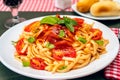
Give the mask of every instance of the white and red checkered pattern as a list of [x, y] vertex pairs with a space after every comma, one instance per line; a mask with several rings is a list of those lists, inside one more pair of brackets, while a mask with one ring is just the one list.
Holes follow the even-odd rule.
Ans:
[[[105, 73], [105, 77], [110, 80], [120, 80], [120, 48], [117, 56], [113, 62], [108, 66], [105, 68], [105, 72], [103, 73]], [[115, 34], [118, 35], [118, 29], [116, 28], [111, 28], [112, 32], [113, 30]], [[120, 31], [120, 30], [119, 29], [119, 31]]]
[[[53, 11], [51, 12], [56, 11], [60, 11], [61, 9], [56, 8], [54, 2], [56, 1], [54, 0], [23, 0], [23, 2], [20, 6], [18, 10], [21, 11], [37, 11], [46, 12], [50, 12]], [[3, 4], [3, 0], [0, 0], [0, 11], [10, 11], [9, 7], [8, 7]], [[71, 0], [73, 5], [75, 3], [78, 1], [78, 0]], [[71, 10], [73, 9], [69, 8], [64, 11], [73, 11]]]

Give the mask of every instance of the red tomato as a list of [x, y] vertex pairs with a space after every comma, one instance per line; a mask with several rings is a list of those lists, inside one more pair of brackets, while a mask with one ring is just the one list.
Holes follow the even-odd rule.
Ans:
[[46, 40], [53, 44], [58, 41], [60, 40], [60, 39], [57, 34], [56, 34], [52, 32], [50, 32], [47, 36]]
[[30, 61], [30, 66], [35, 69], [40, 70], [44, 70], [46, 66], [46, 65], [43, 59], [35, 57], [36, 58], [32, 58]]
[[30, 24], [24, 28], [24, 31], [29, 32], [31, 31], [32, 27], [37, 27], [35, 26], [39, 24], [37, 23], [41, 23], [38, 21], [36, 21]]
[[18, 41], [15, 47], [17, 52], [18, 52], [19, 55], [26, 55], [26, 50], [25, 52], [21, 52], [24, 46], [24, 38], [23, 38], [19, 40]]
[[59, 41], [53, 44], [56, 46], [54, 47], [59, 49], [63, 48], [63, 49], [67, 47], [72, 47], [70, 42], [69, 42], [65, 40], [60, 40], [62, 41]]
[[53, 52], [52, 57], [55, 59], [60, 61], [61, 59], [62, 61], [63, 53], [58, 49], [53, 49], [52, 52]]
[[74, 18], [74, 20], [78, 23], [76, 24], [78, 25], [74, 26], [75, 28], [80, 27], [82, 26], [80, 25], [84, 23], [84, 19], [78, 18]]
[[79, 18], [74, 18], [75, 21], [79, 24], [83, 24], [84, 20], [85, 19]]
[[24, 29], [24, 31], [29, 32], [30, 32], [30, 26], [26, 26]]
[[68, 42], [64, 40], [62, 41], [57, 42], [55, 43], [55, 47], [56, 48], [52, 49], [52, 53], [54, 53], [52, 55], [54, 59], [58, 60], [62, 60], [62, 59], [64, 56], [69, 57], [75, 58], [76, 57], [76, 53], [74, 49], [69, 42]]
[[76, 56], [75, 48], [74, 50], [72, 47], [68, 47], [64, 52], [64, 56], [67, 57], [75, 58]]
[[95, 29], [93, 28], [92, 27], [91, 32], [93, 32], [93, 37], [92, 38], [93, 40], [97, 40], [101, 39], [102, 35], [102, 31], [98, 30], [100, 29]]

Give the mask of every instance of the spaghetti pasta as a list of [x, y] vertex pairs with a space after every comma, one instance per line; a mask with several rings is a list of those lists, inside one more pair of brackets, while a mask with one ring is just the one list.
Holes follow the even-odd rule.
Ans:
[[[17, 42], [15, 46], [16, 52], [15, 50], [15, 55], [14, 55], [16, 59], [22, 62], [27, 61], [25, 62], [29, 62], [29, 66], [35, 69], [49, 71], [53, 73], [57, 72], [61, 73], [70, 71], [71, 70], [81, 68], [87, 65], [91, 62], [99, 58], [100, 56], [101, 55], [107, 52], [106, 49], [106, 47], [109, 42], [107, 39], [103, 38], [101, 29], [93, 28], [93, 25], [95, 24], [91, 24], [85, 23], [83, 19], [79, 18], [64, 18], [58, 15], [54, 17], [54, 19], [58, 19], [59, 20], [58, 22], [60, 23], [51, 24], [47, 19], [47, 22], [43, 23], [42, 23], [41, 19], [40, 21], [36, 21], [26, 26], [25, 27]], [[76, 22], [76, 25], [75, 23], [71, 25], [71, 23], [67, 24], [70, 21]], [[66, 24], [65, 21], [67, 19], [68, 22]], [[53, 17], [48, 17], [51, 18], [53, 19]], [[60, 21], [63, 21], [61, 24]], [[69, 26], [70, 24], [71, 26], [71, 27]]]

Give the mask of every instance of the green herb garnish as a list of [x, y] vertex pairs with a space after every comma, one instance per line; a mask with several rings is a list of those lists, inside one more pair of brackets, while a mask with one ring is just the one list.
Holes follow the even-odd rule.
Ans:
[[60, 30], [58, 35], [59, 35], [60, 38], [62, 38], [66, 35], [65, 34], [64, 30]]
[[67, 67], [68, 66], [64, 66], [60, 67], [60, 70], [66, 69]]
[[74, 32], [74, 25], [78, 24], [77, 23], [76, 21], [72, 19], [67, 17], [63, 17], [63, 21], [62, 19], [61, 23], [59, 21], [58, 24], [64, 24], [71, 32]]
[[100, 40], [99, 40], [94, 41], [99, 45], [101, 45], [101, 47], [104, 43], [104, 41]]
[[57, 24], [57, 23], [59, 20], [59, 18], [51, 16], [48, 16], [44, 18], [39, 22], [42, 24], [48, 24], [52, 25]]
[[86, 38], [81, 37], [79, 37], [78, 40], [84, 44], [88, 41], [85, 39]]
[[50, 49], [51, 49], [55, 47], [54, 44], [49, 43], [51, 42], [47, 42], [46, 47]]
[[56, 23], [60, 24], [64, 24], [65, 22], [64, 18], [63, 20], [60, 20]]
[[30, 61], [22, 61], [23, 66], [26, 67], [30, 66]]
[[74, 32], [74, 25], [77, 25], [77, 22], [74, 20], [70, 18], [64, 16], [62, 19], [56, 17], [50, 16], [48, 16], [44, 18], [39, 22], [42, 24], [51, 24], [49, 25], [60, 24], [64, 25], [72, 32]]
[[28, 42], [33, 43], [35, 40], [35, 38], [33, 37], [29, 37], [28, 40]]
[[10, 41], [13, 43], [11, 44], [15, 46], [17, 42], [18, 41]]

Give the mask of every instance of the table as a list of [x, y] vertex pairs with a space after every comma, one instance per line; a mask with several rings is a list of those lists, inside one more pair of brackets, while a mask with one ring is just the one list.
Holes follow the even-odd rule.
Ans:
[[[29, 78], [22, 75], [16, 73], [12, 71], [7, 68], [1, 63], [0, 64], [0, 80], [36, 80], [38, 79]], [[53, 15], [57, 14], [57, 13], [61, 15], [65, 14], [69, 15], [73, 15], [80, 16], [78, 15], [74, 12], [67, 12], [63, 11], [59, 11], [57, 12], [20, 12], [19, 15], [27, 19], [29, 19], [42, 16], [49, 15]], [[107, 80], [104, 76], [104, 69], [100, 71], [91, 75], [81, 78], [73, 79], [71, 80]], [[11, 18], [11, 16], [10, 12], [0, 12], [0, 35], [2, 35], [7, 29], [3, 26], [6, 19]], [[116, 27], [116, 28], [120, 26], [120, 19], [118, 20], [103, 21], [99, 21], [106, 25], [110, 27]]]

